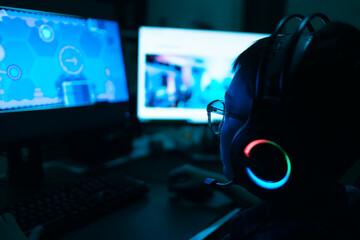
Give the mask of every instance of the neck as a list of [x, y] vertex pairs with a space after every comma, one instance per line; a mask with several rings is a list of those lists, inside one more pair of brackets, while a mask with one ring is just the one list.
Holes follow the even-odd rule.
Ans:
[[270, 216], [277, 218], [283, 218], [295, 216], [302, 216], [307, 218], [312, 217], [321, 216], [325, 216], [328, 214], [333, 214], [335, 209], [342, 209], [346, 203], [346, 196], [341, 187], [337, 186], [326, 188], [319, 188], [307, 191], [299, 191], [299, 194], [291, 194], [290, 196], [286, 196], [281, 199], [271, 200], [268, 201], [270, 213]]

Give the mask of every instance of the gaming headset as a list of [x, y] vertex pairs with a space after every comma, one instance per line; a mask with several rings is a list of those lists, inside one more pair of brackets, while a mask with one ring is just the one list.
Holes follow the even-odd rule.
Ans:
[[[235, 176], [232, 182], [225, 184], [215, 183], [218, 185], [228, 185], [234, 182], [251, 188], [258, 192], [269, 192], [280, 191], [285, 188], [292, 176], [292, 156], [291, 145], [283, 134], [284, 130], [282, 128], [284, 123], [281, 119], [284, 105], [291, 94], [290, 88], [291, 86], [292, 75], [296, 69], [315, 32], [313, 27], [309, 22], [315, 18], [320, 18], [325, 25], [330, 21], [327, 16], [320, 14], [314, 14], [307, 17], [295, 14], [284, 18], [280, 21], [275, 30], [268, 39], [257, 69], [255, 95], [250, 116], [245, 124], [237, 131], [232, 140], [231, 147], [231, 166]], [[284, 27], [291, 19], [297, 19], [301, 22], [298, 27], [292, 34], [286, 35], [280, 34]]]

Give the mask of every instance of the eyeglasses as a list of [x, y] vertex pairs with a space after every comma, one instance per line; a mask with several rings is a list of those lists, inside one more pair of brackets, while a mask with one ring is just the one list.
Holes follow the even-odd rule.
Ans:
[[234, 118], [240, 120], [247, 120], [247, 117], [232, 113], [225, 110], [225, 105], [224, 101], [220, 100], [217, 100], [210, 102], [207, 106], [208, 122], [210, 130], [216, 135], [220, 134], [222, 128], [225, 120], [225, 117], [229, 117]]

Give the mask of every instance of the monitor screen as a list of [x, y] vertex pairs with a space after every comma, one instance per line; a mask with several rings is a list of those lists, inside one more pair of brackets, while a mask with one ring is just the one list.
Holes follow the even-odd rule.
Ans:
[[224, 99], [225, 92], [230, 84], [233, 76], [232, 65], [237, 56], [258, 39], [268, 36], [268, 34], [222, 31], [153, 27], [140, 27], [139, 35], [138, 78], [137, 115], [141, 122], [156, 120], [176, 120], [194, 123], [207, 123], [206, 105], [213, 100]]
[[118, 102], [127, 101], [129, 97], [127, 90], [126, 80], [117, 22], [113, 21], [94, 19], [85, 19], [53, 15], [46, 15], [38, 13], [0, 9], [0, 111], [12, 111], [91, 105], [98, 102]]
[[122, 107], [122, 103], [127, 103], [129, 99], [125, 70], [118, 23], [110, 20], [77, 17], [60, 14], [20, 9], [0, 7], [0, 121], [4, 127], [0, 127], [3, 134], [0, 139], [30, 137], [40, 134], [79, 129], [83, 127], [93, 127], [114, 123], [124, 118], [128, 112]]

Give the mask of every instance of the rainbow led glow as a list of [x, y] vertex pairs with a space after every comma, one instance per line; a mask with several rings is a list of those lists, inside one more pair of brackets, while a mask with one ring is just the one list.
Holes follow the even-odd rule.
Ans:
[[274, 142], [264, 139], [259, 139], [251, 142], [245, 147], [244, 152], [244, 153], [246, 157], [250, 157], [251, 150], [256, 146], [260, 144], [270, 144], [278, 148], [283, 153], [287, 163], [287, 171], [284, 177], [280, 180], [275, 182], [273, 181], [264, 180], [258, 177], [252, 172], [250, 168], [246, 167], [246, 170], [248, 175], [254, 183], [263, 188], [268, 189], [275, 189], [279, 188], [285, 184], [288, 180], [291, 172], [291, 165], [290, 160], [287, 154], [283, 148]]

